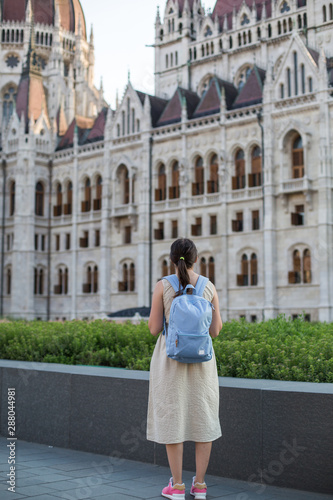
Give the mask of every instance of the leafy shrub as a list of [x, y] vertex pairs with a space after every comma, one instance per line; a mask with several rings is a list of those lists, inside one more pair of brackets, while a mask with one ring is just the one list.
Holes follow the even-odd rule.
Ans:
[[[219, 376], [319, 382], [333, 382], [333, 324], [323, 323], [307, 323], [302, 318], [292, 321], [288, 320], [282, 315], [275, 319], [260, 323], [248, 323], [244, 320], [240, 321], [235, 320], [225, 323], [219, 337], [213, 340], [216, 357]], [[15, 321], [0, 324], [0, 357], [4, 359], [82, 365], [106, 366], [140, 370], [149, 370], [151, 356], [157, 339], [150, 334], [146, 322], [141, 322], [138, 326], [129, 323], [119, 324], [98, 320], [90, 323], [79, 321], [55, 323]]]

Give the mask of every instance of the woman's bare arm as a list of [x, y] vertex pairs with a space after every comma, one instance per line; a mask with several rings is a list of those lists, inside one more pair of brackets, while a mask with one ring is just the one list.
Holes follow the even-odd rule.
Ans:
[[214, 285], [214, 296], [212, 302], [214, 308], [212, 312], [213, 313], [212, 318], [212, 322], [209, 331], [210, 335], [214, 338], [218, 336], [223, 326], [221, 317], [220, 312], [218, 296]]
[[148, 324], [149, 329], [152, 335], [157, 336], [163, 329], [163, 285], [162, 280], [156, 284], [153, 295], [152, 300], [152, 304], [151, 311], [149, 319]]

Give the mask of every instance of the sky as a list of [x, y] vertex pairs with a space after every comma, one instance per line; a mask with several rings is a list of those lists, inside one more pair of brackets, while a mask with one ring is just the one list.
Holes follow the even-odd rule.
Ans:
[[[121, 99], [127, 83], [129, 70], [132, 84], [136, 89], [154, 95], [154, 49], [146, 46], [154, 44], [155, 30], [154, 25], [158, 6], [163, 17], [166, 0], [81, 0], [85, 16], [88, 36], [90, 36], [91, 25], [93, 24], [95, 52], [95, 84], [99, 89], [101, 78], [103, 78], [104, 95], [107, 102], [114, 108], [117, 90]], [[214, 8], [216, 0], [205, 0], [203, 3], [206, 9]]]

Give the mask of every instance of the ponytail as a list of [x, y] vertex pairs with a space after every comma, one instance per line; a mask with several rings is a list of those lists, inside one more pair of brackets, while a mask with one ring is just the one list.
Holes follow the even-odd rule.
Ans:
[[180, 285], [179, 290], [175, 295], [175, 297], [181, 295], [183, 291], [190, 282], [189, 274], [188, 273], [188, 269], [192, 268], [197, 258], [197, 250], [194, 243], [191, 240], [183, 238], [175, 241], [172, 245], [170, 251], [170, 258], [173, 263], [177, 266], [178, 272], [179, 281]]

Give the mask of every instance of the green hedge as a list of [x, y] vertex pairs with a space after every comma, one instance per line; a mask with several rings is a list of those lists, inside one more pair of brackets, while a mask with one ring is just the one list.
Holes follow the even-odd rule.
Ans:
[[[231, 321], [224, 324], [221, 334], [214, 342], [219, 376], [319, 382], [333, 382], [333, 324], [323, 323], [308, 323], [301, 318], [293, 321], [287, 320], [283, 315], [275, 319], [260, 323], [248, 323], [244, 320], [240, 321]], [[108, 366], [149, 371], [150, 360], [156, 340], [148, 331], [147, 323], [143, 322], [137, 326], [127, 323], [121, 325], [102, 321], [86, 322], [76, 321], [61, 323], [30, 322], [17, 321], [0, 324], [0, 358], [5, 359], [83, 365]]]

